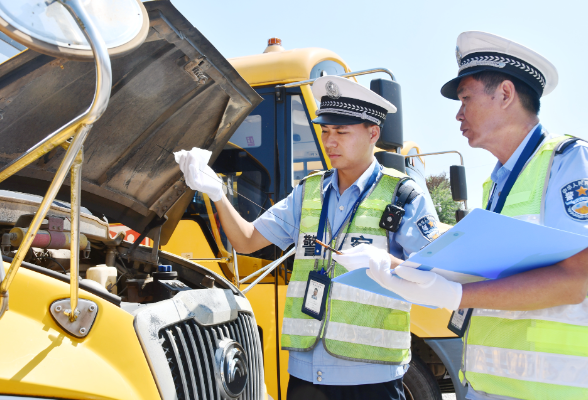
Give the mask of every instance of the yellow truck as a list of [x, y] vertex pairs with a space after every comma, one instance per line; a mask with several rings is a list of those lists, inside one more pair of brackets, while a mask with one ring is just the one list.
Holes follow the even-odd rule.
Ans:
[[[426, 189], [424, 163], [416, 143], [402, 140], [402, 111], [399, 85], [389, 71], [383, 68], [353, 72], [338, 55], [326, 49], [312, 48], [285, 50], [278, 38], [271, 38], [264, 53], [228, 60], [264, 100], [247, 117], [232, 136], [212, 166], [227, 185], [227, 196], [238, 211], [246, 220], [253, 221], [274, 203], [286, 197], [303, 177], [316, 170], [325, 170], [331, 167], [321, 140], [320, 127], [311, 124], [318, 106], [309, 89], [313, 80], [326, 74], [353, 77], [378, 72], [388, 73], [390, 79], [372, 81], [371, 88], [388, 98], [398, 109], [398, 114], [389, 114], [384, 129], [388, 129], [378, 146], [389, 151], [378, 151], [375, 156], [387, 167], [399, 169], [412, 177], [422, 188]], [[206, 195], [194, 193], [193, 199], [174, 211], [183, 215], [167, 241], [159, 243], [163, 250], [204, 265], [232, 282], [244, 292], [251, 303], [259, 325], [263, 343], [265, 376], [268, 392], [274, 399], [286, 399], [288, 352], [280, 350], [280, 334], [287, 287], [292, 267], [292, 258], [281, 259], [289, 254], [272, 245], [250, 255], [237, 254], [232, 248], [215, 213], [215, 208]], [[456, 393], [458, 398], [463, 398], [463, 389], [457, 377], [461, 359], [461, 340], [446, 328], [451, 312], [445, 309], [434, 310], [414, 305], [411, 312], [412, 354], [413, 358], [404, 380], [407, 399], [441, 399], [442, 393]], [[465, 194], [456, 194], [453, 199], [465, 200]], [[249, 285], [255, 280], [259, 283], [250, 289]], [[455, 165], [458, 174], [463, 168]], [[451, 186], [458, 186], [456, 178]], [[275, 270], [267, 269], [278, 264]]]
[[[173, 155], [173, 150], [197, 146], [211, 150], [215, 159], [244, 119], [262, 100], [221, 54], [168, 1], [142, 2], [134, 0], [1, 1], [0, 6], [0, 53], [4, 56], [0, 68], [0, 227], [2, 262], [0, 270], [0, 399], [226, 399], [266, 400], [264, 377], [262, 339], [249, 299], [222, 275], [185, 258], [160, 250], [158, 245], [175, 226], [195, 194], [187, 189]], [[122, 231], [111, 237], [109, 219], [138, 232], [131, 243]], [[147, 238], [153, 241], [153, 247], [139, 245]]]

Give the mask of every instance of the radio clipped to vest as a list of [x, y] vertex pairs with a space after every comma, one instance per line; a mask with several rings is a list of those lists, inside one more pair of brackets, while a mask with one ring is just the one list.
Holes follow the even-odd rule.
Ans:
[[405, 213], [404, 208], [406, 204], [410, 204], [418, 195], [418, 192], [413, 188], [405, 184], [406, 180], [399, 185], [397, 196], [398, 200], [393, 204], [387, 205], [385, 210], [382, 215], [379, 225], [382, 228], [395, 233], [399, 228], [401, 222]]

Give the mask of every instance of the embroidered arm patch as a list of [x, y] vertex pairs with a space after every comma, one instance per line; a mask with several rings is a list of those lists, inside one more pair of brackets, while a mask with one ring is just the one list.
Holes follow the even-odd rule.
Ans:
[[588, 221], [588, 178], [584, 178], [569, 183], [561, 188], [562, 199], [565, 211], [572, 219], [579, 221]]
[[416, 222], [420, 232], [427, 240], [432, 241], [439, 237], [440, 233], [437, 220], [433, 215], [425, 215]]

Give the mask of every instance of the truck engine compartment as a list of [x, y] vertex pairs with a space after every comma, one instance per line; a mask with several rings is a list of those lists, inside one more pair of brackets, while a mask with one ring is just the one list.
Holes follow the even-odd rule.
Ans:
[[[141, 245], [136, 246], [123, 240], [124, 234], [120, 233], [114, 238], [110, 238], [108, 222], [92, 215], [88, 209], [83, 209], [80, 218], [80, 231], [84, 239], [80, 240], [80, 287], [117, 304], [128, 303], [148, 304], [172, 298], [179, 292], [194, 289], [229, 289], [239, 295], [238, 290], [224, 278], [188, 260], [173, 254]], [[69, 245], [70, 224], [69, 204], [59, 201], [55, 201], [35, 238], [33, 246], [26, 255], [23, 267], [28, 268], [39, 267], [37, 271], [69, 282], [70, 254]], [[2, 235], [1, 250], [4, 261], [11, 261], [42, 198], [40, 196], [0, 190], [0, 231]], [[96, 279], [88, 279], [89, 271], [95, 269], [116, 268], [115, 278], [99, 284]]]

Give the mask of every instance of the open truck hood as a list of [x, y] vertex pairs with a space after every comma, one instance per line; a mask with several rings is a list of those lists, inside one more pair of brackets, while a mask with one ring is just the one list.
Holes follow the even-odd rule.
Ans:
[[[98, 215], [102, 214], [139, 232], [161, 223], [166, 213], [170, 218], [163, 229], [164, 235], [169, 237], [194, 193], [185, 184], [172, 152], [194, 146], [211, 150], [213, 162], [238, 126], [262, 99], [203, 35], [168, 1], [144, 2], [149, 15], [150, 27], [146, 41], [135, 52], [112, 60], [113, 83], [110, 101], [105, 113], [92, 129], [85, 143], [81, 204]], [[88, 108], [92, 100], [95, 84], [95, 63], [67, 61], [26, 50], [0, 65], [0, 168]], [[1, 189], [44, 195], [63, 157], [64, 150], [60, 147], [0, 184]], [[69, 202], [69, 178], [57, 198]]]

